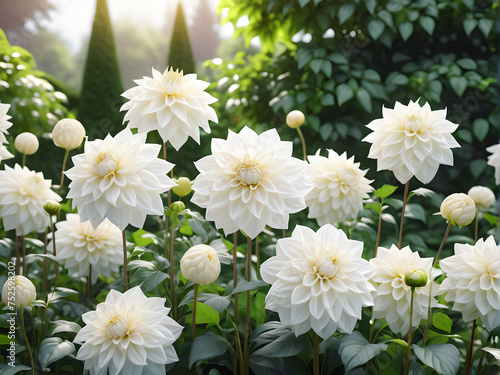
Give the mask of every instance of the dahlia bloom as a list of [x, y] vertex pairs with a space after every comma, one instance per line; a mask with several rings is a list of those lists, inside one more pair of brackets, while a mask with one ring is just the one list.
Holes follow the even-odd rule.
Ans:
[[467, 195], [472, 198], [475, 204], [477, 209], [481, 211], [485, 211], [494, 204], [495, 200], [495, 195], [492, 190], [487, 187], [483, 186], [474, 186], [468, 191]]
[[16, 136], [14, 143], [16, 150], [22, 154], [30, 155], [35, 154], [39, 147], [39, 143], [38, 139], [35, 134], [28, 132], [23, 132]]
[[181, 260], [180, 264], [182, 273], [185, 278], [197, 284], [204, 285], [210, 284], [218, 278], [221, 268], [219, 259], [216, 251], [211, 246], [200, 244], [192, 247], [185, 253]]
[[213, 96], [204, 91], [210, 84], [198, 79], [196, 74], [188, 74], [184, 76], [182, 72], [169, 68], [162, 74], [152, 68], [152, 78], [148, 77], [134, 81], [139, 85], [125, 91], [122, 96], [130, 100], [121, 107], [122, 111], [127, 110], [123, 121], [129, 121], [128, 128], [137, 128], [140, 133], [157, 130], [165, 144], [168, 140], [177, 151], [191, 136], [199, 144], [200, 140], [199, 127], [210, 134], [209, 120], [217, 123], [218, 119], [214, 109], [208, 105], [218, 101]]
[[180, 335], [183, 328], [167, 315], [171, 309], [164, 307], [165, 299], [156, 297], [147, 298], [138, 285], [123, 294], [115, 290], [111, 290], [107, 296], [105, 302], [99, 304], [95, 311], [84, 313], [82, 318], [86, 326], [81, 329], [75, 337], [74, 342], [82, 345], [77, 354], [77, 359], [84, 361], [84, 369], [92, 375], [107, 375], [119, 375], [131, 374], [138, 375], [156, 375], [165, 373], [165, 365], [179, 360], [172, 345]]
[[9, 159], [14, 157], [14, 155], [8, 151], [8, 150], [4, 145], [0, 144], [0, 162], [3, 160]]
[[259, 135], [249, 128], [245, 126], [238, 135], [230, 130], [227, 140], [212, 139], [212, 154], [194, 163], [200, 173], [196, 178], [192, 187], [195, 192], [191, 201], [201, 207], [206, 208], [206, 219], [214, 222], [218, 229], [222, 228], [226, 235], [240, 230], [253, 239], [268, 225], [274, 229], [287, 229], [289, 214], [298, 212], [306, 207], [304, 198], [313, 186], [302, 175], [306, 163], [292, 157], [292, 143], [281, 141], [276, 130], [271, 129]]
[[7, 120], [11, 119], [11, 116], [6, 114], [10, 108], [10, 104], [0, 103], [0, 144], [3, 144], [8, 143], [6, 139], [5, 134], [9, 134], [7, 130], [9, 128], [12, 126], [12, 123]]
[[53, 129], [52, 134], [53, 141], [56, 146], [62, 148], [69, 150], [75, 149], [80, 146], [84, 139], [86, 134], [85, 129], [82, 124], [78, 121], [74, 119], [69, 118], [65, 118], [57, 122]]
[[134, 134], [128, 129], [124, 129], [114, 137], [108, 134], [104, 140], [87, 141], [84, 146], [84, 153], [73, 157], [74, 166], [64, 173], [72, 180], [69, 186], [70, 190], [67, 197], [73, 199], [73, 207], [77, 207], [82, 222], [89, 220], [95, 228], [107, 218], [122, 231], [129, 224], [139, 228], [143, 226], [147, 214], [156, 215], [163, 215], [164, 211], [160, 193], [166, 191], [176, 184], [167, 175], [174, 165], [162, 159], [157, 158], [161, 145], [145, 144], [146, 133]]
[[450, 302], [454, 302], [453, 310], [462, 312], [463, 320], [469, 322], [479, 318], [487, 330], [491, 331], [500, 325], [500, 249], [492, 235], [485, 240], [480, 238], [474, 246], [467, 244], [455, 244], [454, 255], [440, 261], [440, 266], [447, 276], [440, 288], [442, 293], [448, 292], [445, 299]]
[[[64, 264], [70, 275], [75, 277], [82, 276], [87, 276], [89, 272], [89, 266], [92, 266], [91, 277], [93, 282], [97, 281], [98, 274], [106, 278], [111, 276], [113, 272], [117, 273], [123, 261], [122, 244], [122, 234], [119, 228], [106, 219], [95, 229], [89, 221], [81, 222], [78, 214], [68, 214], [65, 221], [56, 222], [56, 242], [57, 256]], [[47, 246], [52, 249], [53, 245], [52, 242]]]
[[[2, 300], [6, 306], [10, 306], [9, 301], [15, 308], [26, 307], [32, 304], [36, 299], [36, 290], [34, 284], [27, 278], [21, 275], [17, 275], [8, 279], [3, 286], [2, 291]], [[14, 296], [11, 294], [14, 293]]]
[[454, 225], [458, 225], [460, 227], [469, 225], [474, 219], [476, 214], [476, 208], [474, 200], [466, 194], [462, 193], [454, 193], [445, 198], [442, 203], [440, 207], [440, 212], [443, 218], [450, 222]]
[[359, 168], [360, 163], [354, 163], [354, 156], [348, 159], [345, 152], [339, 156], [334, 150], [328, 150], [328, 157], [319, 156], [319, 149], [314, 156], [308, 156], [309, 164], [305, 167], [304, 176], [313, 183], [314, 187], [306, 196], [306, 203], [309, 208], [309, 218], [315, 218], [321, 226], [327, 223], [336, 223], [341, 222], [347, 219], [352, 219], [356, 218], [359, 211], [363, 209], [363, 199], [369, 198], [368, 193], [374, 189], [370, 186], [371, 181], [364, 177], [367, 171]]
[[[408, 245], [400, 250], [393, 244], [390, 249], [379, 247], [376, 258], [370, 260], [376, 271], [372, 279], [377, 284], [374, 302], [373, 319], [385, 319], [393, 333], [407, 333], [409, 329], [410, 319], [411, 287], [406, 284], [405, 277], [408, 271], [424, 271], [428, 273], [428, 280], [431, 279], [429, 272], [432, 266], [433, 258], [420, 258], [418, 252], [412, 252]], [[414, 293], [413, 326], [418, 327], [421, 319], [426, 319], [429, 301], [430, 282], [424, 286], [416, 288]], [[438, 294], [439, 285], [433, 284], [432, 295]], [[432, 280], [440, 274], [439, 270], [434, 269], [432, 273]], [[437, 306], [435, 299], [431, 297], [431, 307]]]
[[371, 293], [375, 290], [369, 280], [373, 272], [373, 266], [361, 257], [364, 243], [348, 239], [345, 233], [329, 224], [319, 229], [316, 233], [308, 227], [296, 226], [291, 237], [277, 240], [276, 256], [270, 258], [261, 265], [262, 280], [272, 285], [266, 298], [266, 309], [278, 312], [281, 322], [290, 326], [297, 337], [311, 329], [324, 339], [333, 335], [337, 329], [344, 333], [351, 333], [362, 314], [362, 307], [374, 305]]
[[45, 203], [50, 200], [61, 201], [61, 197], [51, 190], [51, 180], [45, 180], [42, 172], [35, 172], [30, 170], [26, 167], [22, 167], [17, 164], [12, 168], [6, 165], [4, 170], [0, 171], [0, 206], [0, 215], [3, 219], [3, 223], [5, 230], [16, 230], [16, 235], [26, 235], [34, 230], [39, 231], [43, 231], [49, 223], [49, 217], [44, 208]]
[[430, 182], [436, 174], [440, 164], [453, 165], [453, 156], [451, 148], [460, 147], [451, 134], [459, 126], [445, 119], [447, 110], [432, 111], [428, 103], [421, 107], [417, 102], [410, 101], [407, 107], [396, 101], [394, 109], [383, 108], [383, 118], [374, 120], [366, 126], [374, 131], [362, 140], [372, 143], [368, 157], [377, 160], [377, 170], [391, 170], [403, 185], [414, 176], [421, 182], [426, 184]]
[[488, 156], [487, 164], [495, 168], [495, 181], [497, 185], [500, 185], [500, 144], [490, 146], [485, 149], [492, 154]]

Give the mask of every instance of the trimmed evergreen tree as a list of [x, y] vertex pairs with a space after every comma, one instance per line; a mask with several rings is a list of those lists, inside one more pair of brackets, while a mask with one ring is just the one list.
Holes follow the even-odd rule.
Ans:
[[78, 118], [86, 128], [89, 139], [103, 138], [109, 133], [116, 133], [122, 126], [123, 115], [119, 111], [123, 101], [121, 94], [123, 90], [112, 29], [109, 17], [107, 4], [106, 0], [97, 0], [96, 11], [86, 62], [82, 87], [79, 106]]
[[181, 3], [179, 0], [175, 21], [168, 58], [168, 66], [181, 70], [186, 74], [191, 73], [196, 73], [195, 64], [188, 31], [185, 20], [183, 8]]

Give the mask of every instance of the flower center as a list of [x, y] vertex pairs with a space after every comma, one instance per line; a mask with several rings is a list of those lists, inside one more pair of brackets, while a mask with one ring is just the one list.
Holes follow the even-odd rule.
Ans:
[[249, 162], [243, 162], [238, 168], [236, 178], [241, 184], [249, 186], [254, 189], [260, 184], [261, 178], [261, 172], [258, 166], [258, 164]]
[[177, 70], [174, 71], [172, 67], [165, 73], [162, 79], [162, 88], [167, 96], [174, 96], [176, 93], [178, 88], [181, 84], [183, 77], [183, 71], [180, 72]]
[[350, 186], [351, 186], [355, 185], [356, 181], [356, 177], [355, 172], [349, 169], [342, 168], [340, 171], [338, 176], [339, 180], [339, 185], [340, 189], [343, 194], [347, 194], [349, 192]]
[[100, 152], [95, 161], [94, 166], [94, 170], [97, 175], [104, 177], [110, 174], [114, 174], [117, 171], [118, 167], [113, 158], [112, 155], [107, 152]]
[[107, 333], [110, 338], [115, 339], [121, 338], [126, 336], [128, 333], [128, 321], [126, 318], [122, 317], [116, 317], [111, 320], [110, 321], [107, 328]]
[[339, 267], [338, 264], [338, 260], [333, 256], [322, 256], [316, 263], [314, 267], [315, 272], [321, 277], [330, 279], [334, 277], [337, 272]]
[[412, 135], [413, 135], [421, 130], [423, 122], [422, 118], [418, 115], [412, 114], [407, 119], [404, 126], [404, 130]]

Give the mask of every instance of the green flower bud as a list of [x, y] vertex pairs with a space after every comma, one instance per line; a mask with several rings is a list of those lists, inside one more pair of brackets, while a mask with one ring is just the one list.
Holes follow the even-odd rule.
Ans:
[[305, 121], [305, 116], [301, 111], [297, 110], [292, 110], [286, 117], [286, 121], [287, 125], [291, 128], [299, 128]]
[[181, 201], [176, 201], [172, 203], [170, 207], [170, 211], [179, 213], [180, 212], [186, 209], [185, 204]]
[[186, 196], [191, 193], [192, 189], [190, 180], [189, 179], [185, 177], [181, 177], [176, 181], [178, 185], [173, 187], [172, 190], [177, 196], [182, 197]]
[[57, 202], [53, 200], [50, 200], [46, 202], [44, 206], [44, 210], [50, 215], [56, 215], [60, 212], [61, 208], [61, 205]]
[[428, 279], [427, 272], [421, 269], [415, 269], [410, 271], [406, 272], [405, 277], [405, 282], [408, 286], [413, 287], [424, 287], [427, 283]]

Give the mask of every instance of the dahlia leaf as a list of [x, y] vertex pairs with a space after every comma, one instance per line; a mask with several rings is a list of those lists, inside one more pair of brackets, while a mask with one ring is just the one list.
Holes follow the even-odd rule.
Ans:
[[479, 20], [479, 24], [478, 26], [480, 30], [481, 30], [485, 37], [488, 37], [493, 25], [493, 21], [489, 19], [485, 18], [483, 18]]
[[237, 286], [233, 291], [231, 294], [232, 295], [244, 292], [258, 289], [268, 285], [266, 282], [258, 280], [254, 280], [256, 281], [245, 282], [247, 281], [240, 281]]
[[463, 77], [451, 77], [450, 80], [450, 84], [453, 89], [458, 96], [461, 97], [467, 87], [467, 79]]
[[355, 331], [351, 334], [343, 336], [340, 342], [339, 353], [344, 364], [346, 373], [358, 366], [365, 364], [387, 348], [387, 343], [371, 344], [365, 339], [361, 333]]
[[397, 189], [399, 187], [395, 186], [386, 184], [385, 183], [382, 187], [374, 191], [373, 193], [376, 197], [381, 198], [386, 198], [393, 194]]
[[473, 126], [473, 132], [477, 139], [481, 142], [485, 139], [488, 133], [489, 129], [489, 122], [485, 119], [479, 118], [474, 121]]
[[192, 345], [189, 357], [189, 368], [191, 368], [196, 362], [213, 358], [221, 356], [227, 351], [228, 345], [226, 341], [223, 337], [219, 336], [212, 332], [208, 330], [204, 335], [196, 337]]
[[442, 313], [436, 313], [433, 318], [433, 326], [439, 329], [448, 333], [451, 333], [452, 324], [453, 324], [452, 320], [446, 315]]
[[58, 337], [50, 337], [42, 341], [39, 348], [38, 359], [39, 363], [42, 368], [45, 368], [52, 363], [75, 352], [75, 348], [73, 343], [67, 340], [63, 340]]
[[0, 372], [1, 374], [2, 375], [11, 375], [15, 374], [24, 370], [31, 370], [33, 369], [29, 366], [20, 365], [16, 364], [15, 367], [11, 367], [7, 365], [4, 366], [6, 367], [2, 367]]
[[60, 332], [66, 332], [77, 333], [80, 331], [81, 327], [78, 323], [69, 321], [61, 320], [57, 320], [50, 323], [56, 325], [56, 328], [52, 331], [52, 335], [53, 335]]
[[417, 345], [412, 345], [413, 350], [417, 358], [427, 365], [433, 368], [437, 372], [442, 375], [453, 375], [458, 372], [460, 365], [460, 352], [453, 344], [438, 344], [425, 347], [420, 347]]
[[353, 91], [348, 85], [344, 84], [341, 84], [336, 87], [337, 102], [340, 108], [345, 102], [346, 102], [353, 98], [354, 94]]
[[341, 25], [350, 18], [353, 14], [355, 9], [355, 5], [351, 3], [350, 5], [349, 3], [341, 6], [337, 14], [339, 20], [339, 24]]
[[[197, 301], [196, 308], [196, 324], [202, 324], [215, 325], [219, 324], [220, 320], [220, 314], [212, 307], [206, 304]], [[185, 319], [186, 323], [191, 324], [192, 320], [192, 314], [190, 314]]]
[[270, 341], [266, 344], [255, 351], [251, 354], [252, 356], [279, 357], [279, 358], [295, 356], [308, 348], [308, 343], [304, 336], [302, 335], [297, 338], [293, 332], [289, 328], [284, 329], [276, 329], [265, 333], [269, 336]]
[[485, 351], [490, 354], [494, 356], [494, 358], [498, 361], [500, 361], [500, 349], [485, 347], [482, 348], [482, 350]]

